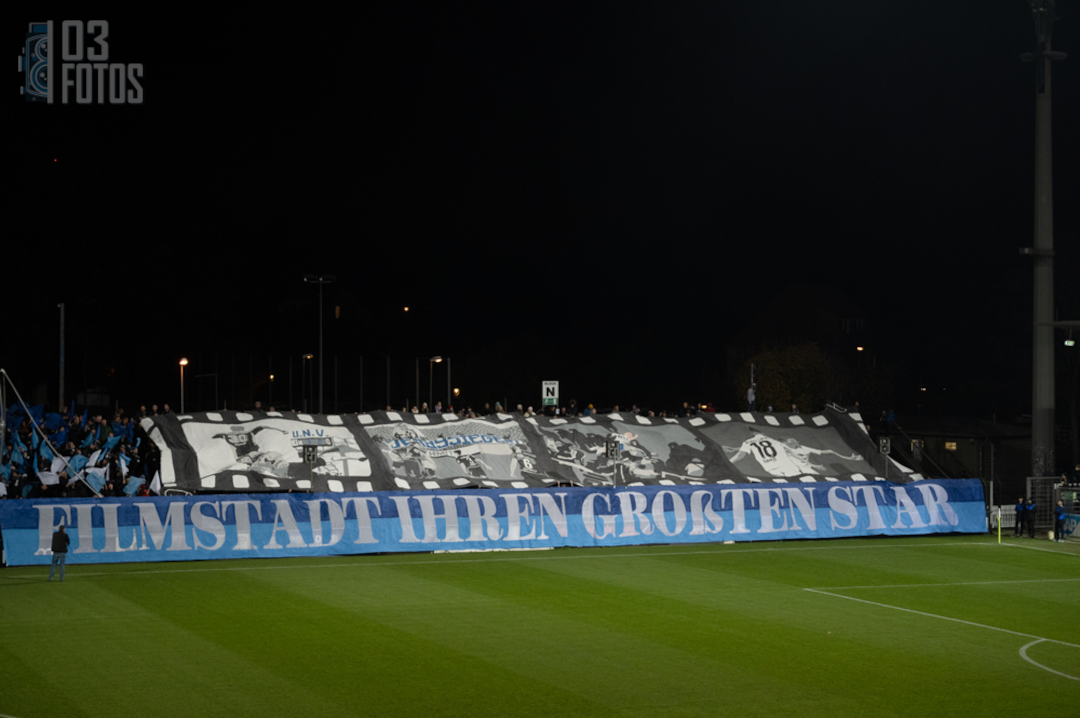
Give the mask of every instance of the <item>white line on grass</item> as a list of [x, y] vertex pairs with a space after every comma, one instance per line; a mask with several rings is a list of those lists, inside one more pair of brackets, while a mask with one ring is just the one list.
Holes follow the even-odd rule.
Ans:
[[871, 589], [874, 588], [897, 588], [920, 587], [951, 586], [1004, 584], [1050, 582], [1063, 582], [1080, 581], [1080, 578], [1066, 578], [1062, 579], [1048, 579], [1014, 580], [967, 582], [929, 583], [907, 584], [875, 585], [829, 587], [817, 587], [823, 590]]
[[1023, 637], [1037, 639], [1019, 649], [1021, 657], [1032, 664], [1056, 674], [1070, 679], [1080, 681], [1080, 678], [1055, 671], [1039, 664], [1027, 657], [1026, 649], [1041, 642], [1049, 642], [1080, 649], [1080, 645], [1011, 630], [950, 617], [853, 597], [812, 588], [803, 588], [804, 591], [840, 598], [876, 606], [954, 622]]
[[1049, 639], [1040, 639], [1027, 644], [1020, 649], [1020, 655], [1025, 660], [1040, 668], [1060, 676], [1074, 680], [1080, 681], [1080, 678], [1075, 677], [1055, 670], [1041, 664], [1031, 659], [1026, 653], [1027, 649]]
[[[268, 570], [359, 567], [368, 568], [425, 565], [455, 565], [467, 563], [514, 562], [583, 559], [607, 559], [637, 557], [651, 558], [673, 556], [774, 552], [908, 548], [975, 546], [991, 546], [991, 543], [934, 543], [930, 544], [898, 544], [855, 546], [789, 546], [785, 548], [768, 548], [656, 552], [644, 553], [597, 553], [583, 554], [559, 553], [531, 556], [495, 557], [456, 559], [450, 557], [454, 551], [442, 554], [448, 558], [438, 560], [341, 562], [321, 564], [303, 564], [235, 567], [138, 570], [90, 573], [78, 572], [72, 575], [80, 577], [115, 576], [197, 572], [234, 572]], [[0, 578], [23, 579], [39, 578], [40, 574], [17, 574]], [[315, 557], [271, 557], [278, 558], [334, 558], [325, 556]], [[254, 559], [270, 557], [250, 557]]]
[[1080, 554], [1049, 548], [1019, 544], [1007, 543], [1002, 544], [1002, 546], [1047, 552], [1062, 555], [1074, 557], [1080, 556]]

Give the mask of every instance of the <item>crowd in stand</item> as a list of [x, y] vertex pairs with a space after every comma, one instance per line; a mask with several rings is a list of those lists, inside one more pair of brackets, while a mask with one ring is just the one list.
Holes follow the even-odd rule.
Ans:
[[170, 411], [167, 404], [160, 412], [155, 404], [149, 412], [141, 406], [139, 417], [130, 418], [121, 410], [110, 420], [101, 415], [77, 414], [73, 405], [66, 414], [46, 413], [43, 406], [25, 408], [14, 404], [6, 410], [3, 454], [0, 458], [0, 498], [82, 497], [99, 496], [148, 495], [160, 465], [160, 452], [138, 424], [140, 418]]
[[[160, 453], [138, 423], [144, 418], [173, 413], [168, 404], [141, 406], [135, 417], [129, 417], [120, 409], [110, 420], [103, 415], [77, 414], [73, 403], [66, 414], [44, 412], [44, 406], [24, 408], [19, 405], [10, 406], [5, 414], [6, 426], [0, 463], [0, 498], [79, 497], [157, 494]], [[406, 413], [452, 413], [461, 418], [474, 418], [503, 413], [526, 417], [540, 416], [573, 418], [612, 413], [659, 418], [688, 418], [716, 411], [711, 403], [698, 404], [685, 401], [675, 410], [614, 406], [600, 410], [591, 403], [580, 407], [575, 399], [563, 406], [525, 407], [520, 404], [509, 410], [499, 402], [485, 403], [481, 409], [444, 407], [441, 401], [430, 408], [427, 403], [397, 410], [388, 405], [385, 410]], [[252, 409], [260, 412], [264, 407], [256, 401]], [[798, 414], [798, 408], [792, 404], [791, 411]]]
[[[139, 425], [142, 418], [171, 413], [170, 405], [141, 406], [136, 416], [130, 417], [121, 409], [110, 419], [102, 415], [78, 414], [73, 403], [66, 414], [46, 412], [43, 406], [27, 407], [13, 405], [6, 410], [3, 454], [0, 458], [0, 498], [57, 498], [102, 496], [145, 495], [156, 493], [160, 453]], [[468, 406], [456, 413], [460, 418], [475, 418], [498, 413], [510, 413], [525, 417], [542, 415], [567, 418], [586, 417], [601, 413], [591, 403], [581, 408], [572, 399], [566, 406], [544, 406], [540, 412], [520, 404], [509, 411], [498, 402], [484, 404], [480, 411]], [[616, 405], [602, 413], [620, 413], [662, 418], [695, 416], [699, 411], [715, 412], [711, 404], [699, 405], [684, 401], [678, 410], [646, 410], [633, 405], [627, 410]], [[432, 408], [425, 404], [401, 409], [401, 413], [453, 413], [455, 409], [438, 402]], [[261, 403], [255, 402], [254, 410], [263, 410]]]
[[700, 412], [716, 412], [711, 403], [700, 405], [683, 402], [682, 407], [673, 411], [643, 409], [634, 404], [628, 409], [621, 409], [618, 404], [600, 411], [591, 403], [580, 409], [575, 400], [571, 400], [567, 406], [545, 406], [538, 411], [532, 406], [525, 407], [521, 404], [517, 404], [515, 409], [509, 410], [496, 401], [493, 407], [489, 401], [478, 411], [469, 406], [457, 413], [452, 405], [444, 411], [442, 402], [437, 402], [430, 410], [427, 402], [407, 408], [396, 410], [390, 405], [386, 406], [386, 411], [399, 411], [403, 413], [453, 413], [462, 418], [476, 418], [487, 415], [502, 413], [510, 413], [525, 417], [542, 416], [570, 418], [585, 417], [610, 413], [622, 413], [647, 417], [668, 418], [684, 418], [696, 416]]

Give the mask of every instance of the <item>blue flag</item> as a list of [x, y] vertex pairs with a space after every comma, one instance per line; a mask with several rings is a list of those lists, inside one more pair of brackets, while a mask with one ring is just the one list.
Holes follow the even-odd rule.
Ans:
[[105, 483], [104, 469], [90, 469], [87, 473], [86, 478], [86, 482], [92, 487], [95, 492], [100, 493], [101, 490]]
[[55, 431], [64, 427], [67, 425], [62, 415], [58, 413], [48, 413], [45, 417], [44, 428]]
[[101, 450], [101, 453], [99, 457], [99, 461], [105, 458], [110, 451], [120, 442], [121, 437], [117, 436], [113, 436], [107, 440]]
[[129, 496], [134, 496], [141, 485], [145, 483], [145, 479], [132, 477], [127, 483], [124, 490], [124, 493]]
[[94, 441], [94, 432], [89, 432], [86, 436], [82, 442], [80, 446], [82, 448], [86, 448], [90, 446]]
[[72, 457], [68, 460], [68, 463], [75, 472], [81, 471], [85, 467], [88, 462], [88, 458], [83, 455], [79, 454]]
[[81, 426], [85, 428], [87, 424], [88, 418], [88, 408], [86, 408], [85, 410], [84, 408], [84, 413], [81, 420]]
[[44, 404], [29, 408], [29, 414], [35, 424], [40, 427], [44, 422]]
[[41, 447], [40, 454], [42, 458], [50, 462], [54, 459], [54, 455], [51, 449], [48, 444], [43, 442]]
[[53, 441], [55, 445], [62, 446], [67, 443], [68, 439], [68, 433], [69, 433], [67, 428], [63, 428], [56, 432], [53, 437]]
[[75, 402], [72, 398], [71, 404], [69, 410], [67, 414], [67, 421], [69, 422], [73, 419], [74, 415], [75, 407]]

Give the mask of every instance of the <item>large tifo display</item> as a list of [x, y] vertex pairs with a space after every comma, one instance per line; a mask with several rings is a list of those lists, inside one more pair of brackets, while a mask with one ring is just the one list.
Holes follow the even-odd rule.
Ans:
[[890, 482], [850, 482], [749, 486], [666, 486], [438, 491], [184, 496], [138, 499], [59, 499], [0, 502], [0, 521], [8, 565], [48, 564], [53, 531], [63, 524], [71, 535], [70, 563], [102, 563], [482, 549], [539, 548], [770, 540], [987, 531], [987, 522], [980, 480], [973, 480], [926, 480], [902, 484]]
[[[163, 416], [144, 420], [142, 425], [162, 451], [162, 484], [166, 493], [287, 491], [339, 492], [471, 488], [537, 488], [553, 486], [624, 486], [889, 480], [899, 483], [922, 478], [879, 453], [857, 414], [831, 410], [813, 415], [711, 413], [687, 419], [664, 419], [618, 414], [570, 419], [497, 415], [467, 420], [451, 414], [400, 414], [393, 412], [353, 415], [315, 415], [272, 412], [213, 412]], [[612, 441], [618, 447], [612, 457], [607, 448]]]

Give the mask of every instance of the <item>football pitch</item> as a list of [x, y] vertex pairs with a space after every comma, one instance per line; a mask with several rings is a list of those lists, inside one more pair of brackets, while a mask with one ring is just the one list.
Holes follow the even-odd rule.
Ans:
[[1075, 715], [1080, 709], [1080, 546], [982, 535], [711, 545], [80, 566], [73, 555], [64, 582], [47, 583], [48, 567], [0, 569], [0, 715], [14, 718], [224, 716], [880, 716]]

